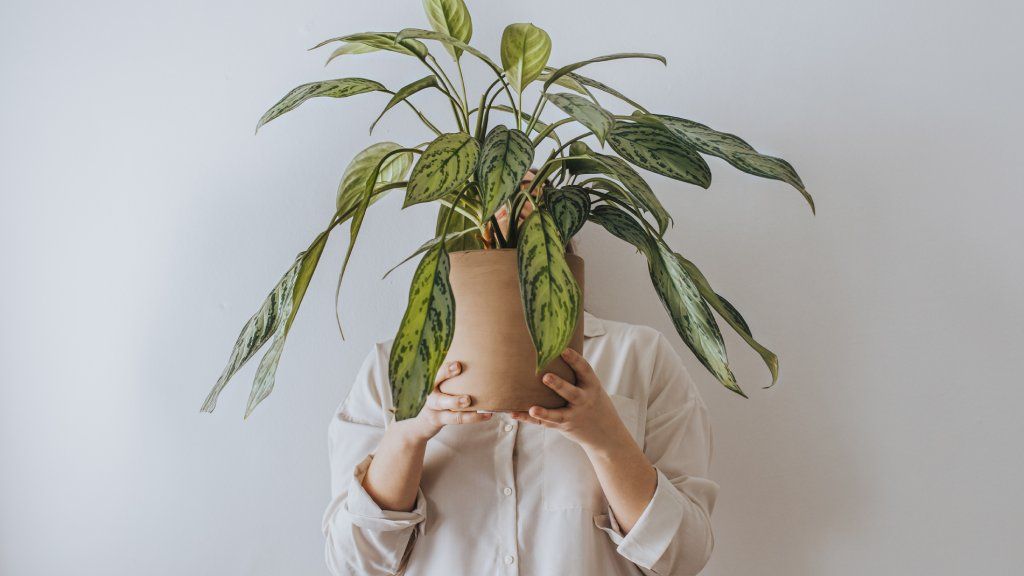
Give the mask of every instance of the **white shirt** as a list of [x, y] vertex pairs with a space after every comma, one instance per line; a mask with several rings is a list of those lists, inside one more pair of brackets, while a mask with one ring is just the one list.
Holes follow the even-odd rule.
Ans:
[[518, 422], [501, 413], [484, 423], [446, 427], [427, 444], [422, 481], [413, 512], [383, 511], [360, 485], [376, 448], [392, 418], [388, 410], [392, 404], [387, 368], [390, 343], [378, 343], [365, 361], [350, 392], [330, 424], [329, 437], [333, 498], [323, 518], [327, 563], [335, 575], [517, 575], [521, 576], [694, 575], [704, 567], [714, 546], [710, 518], [719, 487], [707, 478], [712, 446], [708, 411], [677, 353], [662, 334], [651, 328], [604, 320], [585, 314], [584, 357], [591, 363], [613, 401], [618, 413], [658, 472], [655, 495], [632, 529], [623, 536], [612, 514], [584, 450], [555, 430]]

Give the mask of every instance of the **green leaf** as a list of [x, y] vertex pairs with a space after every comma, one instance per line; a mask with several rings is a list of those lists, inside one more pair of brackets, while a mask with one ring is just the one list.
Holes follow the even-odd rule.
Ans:
[[548, 209], [560, 233], [563, 243], [567, 243], [571, 238], [577, 234], [584, 224], [589, 214], [590, 208], [590, 197], [587, 190], [578, 186], [566, 186], [562, 188], [551, 189], [544, 192]]
[[415, 81], [403, 87], [397, 91], [379, 115], [370, 126], [370, 133], [372, 133], [376, 125], [388, 111], [414, 94], [425, 89], [438, 86], [438, 81], [436, 76], [432, 74]]
[[715, 292], [702, 272], [690, 261], [676, 252], [676, 259], [696, 285], [701, 295], [714, 310], [742, 337], [746, 343], [760, 355], [771, 373], [773, 386], [777, 381], [779, 364], [777, 356], [754, 339], [749, 327], [738, 310], [734, 307], [724, 298]]
[[551, 39], [545, 31], [529, 23], [518, 23], [507, 26], [503, 32], [500, 49], [502, 66], [512, 87], [521, 94], [527, 85], [538, 78], [544, 70], [551, 52]]
[[570, 78], [581, 86], [595, 89], [604, 92], [621, 100], [640, 110], [645, 110], [642, 106], [615, 89], [598, 81], [576, 73], [570, 73], [561, 78]]
[[[589, 95], [588, 90], [574, 78], [570, 77], [573, 75], [565, 75], [555, 79], [554, 83], [558, 85], [583, 95]], [[538, 76], [537, 80], [542, 81], [546, 81], [556, 69], [550, 66], [546, 66], [543, 72]]]
[[334, 42], [356, 42], [373, 48], [407, 55], [422, 59], [427, 56], [428, 50], [424, 44], [414, 39], [399, 38], [397, 33], [389, 32], [371, 32], [354, 34], [327, 39], [309, 49], [313, 50]]
[[[458, 251], [482, 249], [484, 245], [480, 233], [474, 234], [468, 232], [480, 231], [475, 223], [461, 213], [456, 211], [452, 214], [449, 229], [468, 231], [466, 234], [459, 234], [452, 237], [450, 232], [445, 244], [445, 248], [449, 253]], [[437, 215], [435, 231], [435, 235], [439, 237], [443, 231], [445, 221], [451, 209], [447, 206], [441, 204]]]
[[428, 251], [417, 268], [410, 289], [408, 304], [392, 346], [389, 361], [389, 374], [397, 419], [402, 420], [417, 416], [432, 388], [435, 376], [449, 348], [454, 331], [455, 315], [455, 304], [449, 281], [450, 264], [447, 252], [439, 245]]
[[712, 174], [704, 159], [687, 142], [676, 137], [674, 133], [663, 127], [653, 124], [631, 123], [618, 123], [609, 136], [609, 142], [615, 152], [633, 164], [656, 173], [681, 181], [698, 185], [706, 189], [710, 186]]
[[257, 126], [256, 131], [265, 124], [294, 109], [310, 98], [321, 97], [343, 98], [364, 93], [376, 91], [386, 91], [385, 87], [376, 81], [360, 78], [343, 78], [309, 83], [298, 86], [289, 92], [262, 116]]
[[[415, 257], [424, 253], [438, 245], [442, 240], [440, 233], [436, 237], [431, 239], [424, 243], [414, 252], [386, 272], [381, 279], [386, 279], [389, 275], [407, 262]], [[474, 226], [454, 232], [447, 233], [444, 238], [445, 242], [446, 251], [450, 251], [450, 243], [451, 243], [479, 230]]]
[[[355, 208], [361, 200], [366, 191], [367, 179], [386, 155], [402, 147], [394, 142], [381, 142], [370, 146], [358, 153], [349, 164], [342, 177], [338, 189], [336, 203], [336, 212], [341, 213], [346, 213]], [[378, 172], [375, 184], [390, 184], [403, 180], [408, 172], [413, 160], [412, 152], [407, 152], [388, 156]]]
[[437, 41], [447, 46], [460, 49], [476, 57], [485, 63], [498, 75], [502, 74], [502, 69], [486, 54], [464, 42], [447, 34], [441, 32], [424, 30], [415, 28], [406, 28], [399, 32], [397, 37], [401, 40], [418, 38]]
[[[548, 124], [539, 120], [533, 121], [533, 129], [532, 131], [538, 134], [543, 133], [548, 126]], [[508, 113], [515, 114], [516, 110], [506, 105], [496, 104], [489, 109]], [[549, 132], [545, 137], [554, 140], [561, 148], [561, 141], [557, 134], [553, 132]], [[532, 116], [525, 112], [521, 114], [523, 119], [528, 123], [532, 120]]]
[[533, 143], [523, 132], [498, 125], [487, 134], [480, 155], [479, 163], [476, 169], [476, 179], [479, 185], [483, 200], [482, 219], [488, 219], [508, 197], [517, 190], [532, 162], [534, 155]]
[[804, 197], [814, 213], [815, 209], [814, 202], [796, 171], [788, 162], [782, 159], [761, 154], [741, 138], [731, 134], [721, 132], [692, 121], [665, 115], [654, 115], [636, 114], [639, 121], [649, 123], [659, 123], [702, 153], [719, 157], [741, 171], [764, 178], [779, 180], [789, 184], [798, 190]]
[[652, 282], [679, 335], [703, 365], [727, 388], [745, 397], [729, 367], [724, 342], [716, 322], [707, 303], [703, 298], [696, 284], [674, 254], [662, 240], [648, 235], [638, 222], [619, 209], [611, 206], [603, 205], [593, 209], [590, 219], [621, 239], [631, 243], [647, 257]]
[[574, 331], [582, 299], [581, 291], [565, 259], [565, 248], [554, 218], [541, 208], [531, 213], [522, 224], [518, 249], [518, 267], [521, 297], [528, 327], [537, 353], [537, 371], [541, 370], [567, 347]]
[[326, 66], [335, 59], [343, 55], [352, 54], [364, 54], [379, 51], [379, 49], [359, 42], [348, 42], [337, 48], [333, 51], [324, 64]]
[[403, 208], [414, 204], [436, 200], [456, 191], [469, 180], [476, 166], [480, 150], [478, 142], [469, 135], [461, 132], [441, 135], [428, 145], [413, 169]]
[[613, 177], [621, 182], [637, 206], [653, 215], [658, 225], [660, 233], [664, 233], [672, 219], [644, 179], [623, 160], [619, 158], [590, 151], [587, 155], [603, 167], [602, 172]]
[[578, 62], [564, 66], [552, 72], [544, 83], [544, 89], [545, 91], [560, 78], [582, 67], [595, 63], [621, 59], [652, 59], [660, 61], [663, 64], [667, 65], [667, 60], [661, 55], [646, 53], [616, 53], [602, 56]]
[[[427, 16], [432, 28], [437, 32], [445, 34], [465, 43], [470, 41], [473, 31], [472, 20], [468, 9], [462, 0], [423, 0], [423, 5]], [[462, 53], [462, 49], [446, 43], [445, 47], [454, 59], [458, 60]]]
[[273, 339], [271, 346], [263, 357], [257, 370], [245, 415], [247, 417], [257, 405], [271, 393], [274, 385], [274, 376], [287, 335], [324, 248], [330, 229], [318, 235], [308, 249], [297, 256], [294, 262], [263, 302], [260, 308], [246, 323], [236, 341], [227, 365], [201, 407], [202, 412], [213, 412], [219, 395], [236, 372], [269, 341]]
[[546, 98], [565, 113], [578, 121], [594, 133], [602, 145], [615, 124], [612, 114], [583, 97], [571, 94], [559, 93], [557, 94], [546, 94]]

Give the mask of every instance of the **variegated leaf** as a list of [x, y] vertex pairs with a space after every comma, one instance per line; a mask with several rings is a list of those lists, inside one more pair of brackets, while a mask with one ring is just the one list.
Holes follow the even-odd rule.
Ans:
[[537, 371], [541, 370], [567, 347], [574, 332], [582, 300], [581, 291], [565, 259], [565, 247], [553, 217], [542, 209], [530, 214], [522, 224], [518, 249], [518, 267], [521, 297], [528, 327], [537, 353]]
[[590, 197], [588, 191], [582, 187], [569, 185], [561, 188], [551, 189], [544, 192], [548, 209], [560, 233], [563, 243], [567, 243], [572, 237], [576, 235], [585, 223], [590, 211]]
[[374, 91], [386, 91], [385, 87], [376, 81], [360, 78], [343, 78], [309, 83], [298, 86], [289, 92], [263, 115], [257, 125], [257, 131], [261, 126], [294, 109], [310, 98], [323, 97], [342, 98]]
[[449, 281], [450, 264], [448, 255], [441, 245], [437, 245], [426, 253], [416, 270], [410, 289], [408, 304], [392, 346], [389, 361], [389, 374], [397, 419], [401, 420], [417, 416], [432, 388], [434, 378], [449, 348], [454, 331], [455, 315], [455, 304]]
[[313, 50], [334, 42], [354, 42], [378, 49], [407, 55], [422, 59], [427, 56], [428, 50], [424, 44], [414, 39], [406, 38], [399, 38], [397, 33], [390, 32], [370, 32], [366, 33], [360, 33], [327, 39], [309, 49]]
[[578, 121], [594, 133], [597, 138], [603, 145], [608, 134], [616, 124], [612, 114], [583, 97], [565, 93], [547, 94], [546, 98], [564, 112]]
[[263, 302], [260, 308], [246, 323], [236, 341], [227, 365], [201, 407], [202, 412], [213, 412], [219, 395], [236, 372], [269, 341], [273, 339], [271, 347], [263, 358], [257, 371], [246, 412], [246, 418], [259, 402], [269, 395], [274, 385], [274, 375], [287, 334], [320, 258], [330, 230], [330, 228], [317, 236], [308, 249], [298, 255], [294, 262]]
[[623, 59], [652, 59], [660, 61], [663, 64], [667, 65], [667, 60], [661, 55], [646, 53], [617, 53], [593, 58], [564, 66], [552, 72], [544, 83], [544, 90], [548, 89], [550, 85], [558, 81], [562, 77], [590, 64], [601, 62]]
[[610, 196], [619, 202], [634, 207], [636, 207], [633, 201], [619, 183], [603, 178], [591, 178], [586, 181], [586, 186], [594, 190], [600, 191]]
[[544, 70], [551, 52], [551, 39], [545, 31], [529, 23], [518, 23], [507, 26], [503, 33], [501, 41], [501, 62], [510, 84], [515, 90], [521, 94], [527, 85], [536, 80]]
[[[587, 89], [569, 74], [560, 77], [555, 79], [554, 84], [558, 85], [583, 95], [590, 95]], [[538, 78], [539, 81], [546, 81], [556, 69], [550, 66], [546, 66], [544, 70]]]
[[[393, 272], [412, 259], [424, 253], [438, 245], [442, 241], [442, 237], [439, 232], [437, 236], [429, 240], [421, 245], [418, 249], [386, 272], [382, 278], [385, 279]], [[444, 238], [446, 251], [450, 251], [451, 243], [475, 232], [480, 232], [476, 227], [471, 227], [454, 232], [450, 232], [446, 234]]]
[[743, 338], [746, 343], [760, 355], [771, 373], [773, 386], [777, 381], [779, 364], [777, 356], [754, 339], [747, 323], [737, 309], [730, 304], [727, 300], [715, 292], [702, 272], [690, 261], [676, 252], [675, 257], [698, 288], [701, 295], [714, 310]]
[[642, 106], [615, 89], [605, 84], [591, 78], [575, 73], [570, 73], [560, 78], [569, 78], [582, 87], [593, 88], [617, 98], [639, 110], [645, 110]]
[[[473, 29], [470, 13], [463, 0], [423, 0], [423, 5], [427, 16], [432, 28], [437, 32], [446, 34], [462, 42], [468, 43], [472, 37]], [[457, 61], [462, 53], [462, 49], [446, 43], [445, 48]]]
[[379, 51], [379, 49], [359, 42], [347, 42], [333, 51], [324, 64], [326, 66], [335, 59], [341, 56], [349, 54], [364, 54]]
[[617, 154], [637, 166], [674, 179], [708, 188], [711, 182], [711, 172], [706, 162], [691, 145], [680, 139], [667, 129], [659, 125], [636, 123], [618, 123], [611, 131], [608, 141]]
[[489, 66], [495, 73], [500, 75], [502, 71], [501, 67], [488, 56], [486, 54], [464, 42], [445, 33], [414, 28], [406, 28], [399, 32], [397, 36], [399, 40], [404, 41], [408, 39], [422, 39], [438, 41], [445, 45], [462, 50], [476, 57]]
[[533, 161], [534, 153], [532, 142], [523, 132], [498, 125], [488, 133], [484, 141], [476, 171], [476, 180], [480, 187], [483, 207], [482, 217], [487, 220], [509, 196], [516, 191]]
[[637, 205], [654, 216], [659, 228], [659, 232], [663, 234], [672, 220], [669, 214], [654, 194], [650, 187], [643, 178], [624, 161], [620, 158], [591, 151], [588, 156], [603, 166], [603, 173], [607, 174], [620, 181]]
[[414, 94], [425, 89], [438, 86], [437, 77], [432, 74], [415, 81], [403, 87], [397, 91], [379, 115], [371, 125], [370, 130], [371, 135], [377, 124], [388, 111]]
[[741, 138], [731, 134], [720, 132], [702, 124], [688, 120], [665, 115], [651, 115], [637, 114], [638, 121], [661, 124], [681, 139], [703, 153], [721, 158], [739, 170], [760, 177], [782, 181], [791, 185], [801, 193], [814, 212], [815, 208], [813, 199], [806, 189], [802, 181], [792, 165], [783, 159], [761, 154]]
[[571, 143], [569, 148], [571, 160], [567, 160], [563, 163], [571, 175], [599, 174], [603, 174], [607, 170], [603, 164], [591, 159], [581, 158], [595, 153], [587, 144], [581, 141]]
[[654, 246], [641, 224], [626, 212], [612, 206], [600, 205], [593, 208], [589, 216], [589, 220], [601, 226], [618, 238], [631, 244], [650, 259]]
[[441, 135], [427, 146], [413, 169], [403, 207], [439, 199], [457, 190], [470, 179], [476, 166], [480, 150], [478, 142], [469, 135], [461, 132]]
[[[355, 156], [346, 169], [341, 179], [337, 192], [336, 209], [338, 213], [345, 213], [355, 208], [361, 200], [366, 191], [367, 179], [385, 156], [401, 148], [398, 144], [391, 142], [381, 142], [370, 146], [363, 150]], [[376, 180], [376, 184], [389, 184], [401, 181], [408, 172], [413, 160], [413, 153], [405, 152], [388, 156], [378, 173]]]

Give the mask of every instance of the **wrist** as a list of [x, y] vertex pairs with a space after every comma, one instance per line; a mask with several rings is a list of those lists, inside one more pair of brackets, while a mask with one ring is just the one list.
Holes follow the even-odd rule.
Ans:
[[599, 436], [592, 441], [581, 443], [581, 447], [591, 460], [598, 458], [606, 460], [612, 460], [640, 450], [629, 431], [619, 420], [615, 426], [609, 427], [605, 433]]
[[437, 431], [428, 426], [418, 418], [395, 423], [392, 428], [397, 440], [404, 448], [413, 450], [422, 449], [433, 436], [437, 434]]

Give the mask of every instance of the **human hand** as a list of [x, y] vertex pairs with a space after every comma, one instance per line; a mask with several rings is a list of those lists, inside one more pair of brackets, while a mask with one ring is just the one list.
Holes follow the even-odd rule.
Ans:
[[419, 443], [425, 443], [440, 432], [445, 426], [451, 424], [456, 425], [477, 423], [490, 420], [493, 414], [468, 411], [456, 411], [470, 405], [472, 399], [467, 395], [449, 395], [440, 391], [439, 387], [444, 381], [461, 373], [461, 365], [457, 360], [443, 365], [439, 370], [432, 391], [417, 417], [396, 423], [395, 427], [401, 430], [406, 439]]
[[630, 433], [619, 417], [612, 401], [590, 364], [575, 350], [567, 349], [560, 355], [576, 374], [576, 385], [572, 384], [552, 373], [544, 374], [543, 382], [568, 402], [567, 408], [549, 409], [537, 406], [531, 407], [528, 412], [514, 412], [510, 415], [516, 420], [539, 425], [557, 430], [589, 452], [611, 452], [627, 443], [635, 443]]

